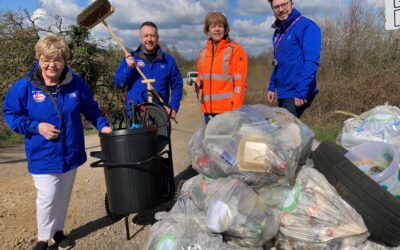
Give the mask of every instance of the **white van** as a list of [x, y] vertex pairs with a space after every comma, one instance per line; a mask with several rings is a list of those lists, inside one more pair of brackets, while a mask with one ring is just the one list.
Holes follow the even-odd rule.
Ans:
[[188, 72], [187, 75], [187, 83], [190, 87], [193, 83], [193, 82], [197, 80], [198, 74], [197, 72]]

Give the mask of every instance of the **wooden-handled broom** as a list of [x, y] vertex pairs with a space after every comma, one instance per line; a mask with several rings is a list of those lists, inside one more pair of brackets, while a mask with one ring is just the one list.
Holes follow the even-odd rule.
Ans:
[[[82, 26], [88, 27], [90, 29], [92, 28], [101, 22], [106, 28], [118, 45], [123, 51], [126, 54], [130, 54], [125, 47], [118, 38], [115, 34], [111, 28], [104, 20], [112, 14], [113, 14], [114, 10], [113, 6], [109, 2], [108, 0], [96, 0], [89, 6], [80, 13], [77, 18], [77, 23]], [[147, 79], [147, 78], [135, 62], [135, 67], [143, 79], [142, 82], [147, 84], [147, 89], [152, 93], [163, 102], [162, 98], [160, 97], [151, 84], [156, 81], [153, 79]], [[149, 93], [148, 101], [152, 103], [152, 98]]]

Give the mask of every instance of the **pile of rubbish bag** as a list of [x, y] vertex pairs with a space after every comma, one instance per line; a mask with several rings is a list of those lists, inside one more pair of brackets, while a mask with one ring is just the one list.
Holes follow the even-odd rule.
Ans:
[[200, 129], [192, 136], [189, 146], [193, 167], [199, 174], [186, 181], [181, 188], [175, 204], [169, 212], [160, 212], [156, 214], [157, 223], [152, 226], [145, 249], [265, 249], [275, 248], [282, 249], [389, 249], [384, 246], [367, 240], [370, 234], [360, 214], [342, 198], [325, 177], [313, 167], [313, 162], [310, 158], [311, 148], [314, 136], [312, 130], [285, 109], [258, 104], [244, 106], [236, 110], [216, 116], [204, 127]]

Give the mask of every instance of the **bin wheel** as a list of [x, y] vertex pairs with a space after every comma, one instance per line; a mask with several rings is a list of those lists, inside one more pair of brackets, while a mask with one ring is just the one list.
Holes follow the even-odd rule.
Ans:
[[105, 195], [105, 206], [106, 212], [110, 219], [114, 220], [112, 221], [117, 221], [127, 216], [128, 215], [123, 215], [115, 214], [110, 211], [108, 200], [107, 193]]
[[329, 183], [335, 187], [340, 196], [352, 206], [362, 217], [367, 227], [371, 234], [371, 239], [378, 242], [382, 241], [388, 245], [393, 246], [400, 246], [400, 201], [374, 181], [359, 169], [343, 155], [348, 151], [334, 142], [325, 141], [320, 144], [312, 154], [312, 158], [314, 162], [314, 167], [325, 176]]

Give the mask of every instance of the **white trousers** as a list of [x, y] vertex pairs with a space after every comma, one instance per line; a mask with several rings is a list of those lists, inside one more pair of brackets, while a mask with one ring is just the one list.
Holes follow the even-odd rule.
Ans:
[[76, 168], [63, 174], [32, 174], [35, 186], [37, 190], [36, 206], [36, 210], [38, 234], [38, 241], [48, 241], [53, 237], [55, 232], [63, 230], [69, 202], [77, 170]]

